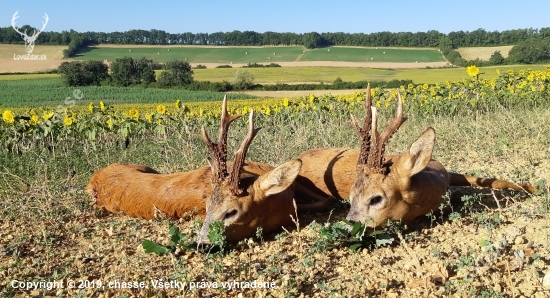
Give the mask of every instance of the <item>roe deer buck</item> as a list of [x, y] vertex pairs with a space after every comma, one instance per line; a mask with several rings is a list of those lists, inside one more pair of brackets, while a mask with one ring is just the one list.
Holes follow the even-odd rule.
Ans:
[[[155, 170], [146, 166], [130, 164], [115, 163], [99, 170], [94, 173], [86, 187], [86, 193], [92, 196], [92, 205], [116, 213], [122, 212], [128, 216], [149, 219], [162, 214], [175, 219], [195, 214], [203, 217], [206, 213], [206, 201], [212, 193], [211, 181], [211, 171], [209, 165], [191, 171], [169, 174], [160, 174]], [[243, 175], [263, 174], [273, 169], [271, 165], [247, 161], [242, 166]], [[222, 104], [222, 110], [226, 110], [226, 96]]]
[[411, 220], [418, 216], [426, 214], [433, 210], [438, 210], [443, 201], [443, 196], [449, 186], [477, 186], [498, 189], [510, 188], [535, 193], [535, 188], [528, 184], [517, 184], [499, 179], [474, 177], [455, 173], [447, 172], [442, 164], [431, 159], [435, 138], [435, 130], [430, 127], [420, 136], [404, 154], [384, 156], [385, 144], [406, 119], [403, 115], [403, 107], [401, 97], [398, 90], [398, 104], [396, 116], [380, 136], [376, 129], [377, 124], [376, 109], [371, 106], [370, 84], [367, 88], [365, 104], [366, 116], [363, 127], [359, 127], [355, 118], [351, 116], [354, 127], [361, 141], [360, 150], [343, 148], [325, 149], [312, 149], [301, 154], [298, 158], [302, 160], [303, 164], [297, 183], [315, 185], [315, 190], [321, 194], [341, 199], [349, 197], [351, 206], [347, 219], [353, 221], [366, 221], [369, 217], [372, 221], [368, 225], [379, 226], [384, 224], [389, 220]]
[[[301, 167], [301, 160], [293, 160], [275, 168], [267, 164], [245, 161], [246, 151], [259, 128], [254, 128], [253, 110], [250, 114], [248, 135], [235, 155], [235, 163], [227, 165], [227, 133], [230, 123], [243, 115], [227, 115], [227, 98], [223, 97], [220, 132], [217, 144], [211, 143], [203, 126], [202, 133], [203, 139], [210, 151], [213, 160], [210, 167], [206, 166], [193, 171], [163, 175], [146, 166], [115, 163], [95, 172], [86, 188], [86, 192], [92, 196], [92, 205], [113, 212], [122, 212], [129, 216], [150, 219], [155, 217], [156, 213], [161, 213], [173, 218], [180, 218], [189, 213], [195, 213], [206, 218], [200, 234], [200, 242], [208, 243], [209, 224], [218, 220], [223, 221], [226, 227], [227, 240], [232, 241], [240, 240], [256, 231], [260, 225], [265, 233], [291, 223], [291, 215], [295, 214], [294, 203], [294, 181]], [[308, 204], [304, 206], [298, 204], [299, 210], [315, 209], [316, 205]], [[228, 166], [232, 166], [231, 176], [227, 171]], [[304, 188], [303, 193], [309, 193]]]
[[225, 236], [228, 241], [234, 241], [242, 239], [254, 233], [259, 226], [265, 232], [273, 231], [293, 222], [291, 216], [296, 214], [294, 197], [295, 193], [295, 180], [300, 170], [302, 163], [299, 159], [292, 160], [264, 173], [258, 173], [246, 174], [242, 170], [247, 150], [260, 128], [254, 128], [253, 110], [250, 111], [248, 132], [240, 147], [235, 153], [235, 157], [229, 174], [227, 163], [227, 130], [230, 123], [243, 115], [229, 116], [224, 108], [222, 112], [220, 129], [217, 144], [211, 141], [204, 127], [202, 129], [202, 137], [210, 152], [212, 158], [210, 163], [213, 175], [212, 184], [212, 193], [206, 204], [206, 217], [200, 232], [198, 243], [209, 244], [208, 234], [210, 224], [216, 221], [222, 221], [225, 227]]

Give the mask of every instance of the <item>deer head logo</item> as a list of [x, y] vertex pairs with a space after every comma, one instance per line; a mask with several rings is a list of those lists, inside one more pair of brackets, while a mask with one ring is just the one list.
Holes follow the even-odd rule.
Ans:
[[45, 12], [44, 20], [45, 18], [45, 22], [41, 23], [43, 24], [42, 28], [38, 31], [35, 30], [33, 34], [30, 36], [27, 35], [26, 30], [23, 32], [19, 31], [19, 29], [16, 25], [16, 19], [19, 18], [18, 13], [18, 11], [16, 11], [12, 18], [11, 24], [14, 30], [21, 35], [25, 42], [25, 45], [27, 53], [31, 54], [34, 48], [35, 42], [38, 36], [45, 28], [48, 22], [49, 18], [47, 14]]

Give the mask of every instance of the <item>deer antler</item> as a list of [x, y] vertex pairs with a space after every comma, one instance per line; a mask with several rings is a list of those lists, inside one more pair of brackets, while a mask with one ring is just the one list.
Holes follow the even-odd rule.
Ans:
[[370, 82], [367, 87], [365, 105], [365, 110], [366, 114], [364, 122], [363, 127], [359, 127], [358, 123], [355, 117], [351, 113], [351, 118], [355, 129], [360, 139], [360, 152], [357, 165], [359, 166], [367, 164], [370, 149], [372, 141], [371, 131], [372, 129], [372, 122], [377, 122], [372, 118], [373, 111], [376, 115], [376, 109], [370, 105], [372, 104], [370, 89]]
[[230, 189], [235, 195], [240, 195], [243, 191], [239, 186], [239, 182], [240, 172], [244, 163], [247, 151], [253, 139], [261, 128], [262, 127], [254, 128], [254, 121], [253, 117], [255, 112], [252, 109], [249, 116], [249, 126], [247, 135], [243, 141], [239, 149], [235, 152], [235, 156], [232, 169], [232, 173], [229, 177], [229, 181]]
[[41, 29], [37, 32], [34, 33], [33, 36], [36, 36], [42, 32], [45, 28], [49, 20], [49, 18], [47, 14], [45, 12], [45, 16], [42, 17], [45, 19], [45, 22], [42, 23], [43, 25]]
[[12, 20], [11, 23], [12, 27], [15, 31], [21, 35], [25, 35], [26, 37], [26, 32], [24, 33], [20, 32], [16, 26], [16, 19], [19, 18], [18, 13], [18, 11], [16, 11], [16, 13], [12, 16]]
[[399, 90], [397, 90], [398, 100], [398, 105], [396, 114], [394, 118], [381, 135], [378, 134], [377, 129], [377, 117], [376, 108], [372, 106], [372, 101], [370, 91], [370, 83], [367, 88], [367, 92], [365, 104], [366, 115], [363, 127], [359, 127], [357, 121], [353, 115], [351, 116], [354, 127], [361, 141], [360, 153], [359, 156], [357, 166], [366, 166], [370, 171], [384, 173], [388, 170], [383, 166], [384, 162], [384, 153], [386, 143], [406, 119], [403, 115], [403, 105]]
[[220, 126], [219, 135], [217, 143], [213, 143], [208, 136], [204, 127], [202, 127], [202, 138], [209, 150], [212, 158], [212, 171], [215, 175], [215, 179], [220, 182], [229, 176], [227, 169], [227, 133], [230, 123], [243, 115], [229, 115], [227, 112], [227, 97], [225, 94], [222, 103], [221, 121]]

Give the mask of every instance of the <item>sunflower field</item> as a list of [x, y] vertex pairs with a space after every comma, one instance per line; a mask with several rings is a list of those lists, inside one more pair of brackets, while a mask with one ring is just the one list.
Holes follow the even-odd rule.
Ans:
[[[194, 123], [215, 125], [221, 110], [220, 102], [183, 102], [176, 98], [173, 103], [159, 104], [134, 104], [106, 105], [103, 101], [90, 103], [86, 106], [62, 106], [31, 109], [7, 109], [2, 111], [2, 121], [0, 121], [0, 148], [12, 150], [25, 143], [32, 144], [39, 140], [59, 141], [67, 138], [84, 139], [94, 144], [99, 136], [118, 134], [123, 137], [150, 132], [165, 134], [168, 127], [178, 129]], [[453, 115], [465, 113], [490, 111], [499, 106], [507, 107], [522, 106], [536, 107], [547, 104], [550, 97], [550, 66], [546, 67], [547, 71], [522, 70], [516, 73], [512, 70], [506, 71], [497, 70], [499, 77], [488, 80], [482, 78], [480, 71], [477, 67], [471, 66], [466, 69], [471, 79], [451, 82], [447, 81], [433, 85], [423, 84], [402, 86], [398, 89], [404, 103], [407, 114], [434, 115], [440, 114]], [[329, 116], [344, 116], [363, 111], [364, 91], [346, 95], [305, 96], [294, 98], [274, 98], [230, 101], [228, 107], [231, 114], [246, 114], [252, 109], [268, 118], [279, 114], [286, 117], [307, 117], [318, 118], [320, 113]], [[397, 89], [372, 88], [371, 93], [373, 104], [383, 112], [394, 108], [398, 93]]]

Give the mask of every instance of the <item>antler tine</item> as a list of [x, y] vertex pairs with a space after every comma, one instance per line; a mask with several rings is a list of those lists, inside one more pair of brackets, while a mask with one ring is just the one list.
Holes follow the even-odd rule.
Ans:
[[233, 115], [229, 115], [227, 111], [227, 95], [224, 95], [223, 102], [222, 100], [221, 122], [218, 141], [218, 147], [220, 143], [225, 145], [226, 147], [227, 137], [227, 132], [230, 124], [235, 120], [243, 116], [240, 114]]
[[45, 16], [42, 17], [45, 19], [45, 22], [43, 22], [43, 26], [41, 30], [39, 31], [42, 32], [44, 30], [49, 20], [49, 16], [45, 13]]
[[366, 165], [367, 163], [372, 140], [372, 130], [377, 128], [372, 127], [373, 122], [377, 121], [373, 119], [373, 111], [376, 112], [372, 107], [372, 102], [370, 88], [370, 82], [367, 87], [365, 105], [365, 119], [362, 127], [359, 126], [356, 118], [351, 114], [352, 123], [359, 137], [360, 141], [360, 152], [359, 157], [357, 162], [357, 166]]
[[23, 33], [19, 31], [17, 26], [16, 25], [16, 19], [18, 19], [19, 18], [18, 13], [18, 11], [16, 11], [16, 12], [12, 17], [12, 21], [11, 23], [14, 30], [21, 35], [23, 35]]
[[221, 120], [219, 134], [217, 143], [213, 143], [210, 139], [203, 125], [201, 132], [203, 140], [210, 152], [212, 159], [211, 167], [217, 181], [221, 181], [230, 175], [227, 170], [227, 135], [228, 129], [232, 121], [242, 116], [241, 114], [233, 115], [229, 115], [227, 112], [227, 95], [225, 95], [222, 104]]
[[376, 142], [375, 149], [372, 154], [372, 160], [369, 159], [369, 164], [371, 164], [373, 168], [377, 168], [381, 169], [384, 161], [384, 156], [385, 146], [387, 142], [391, 137], [407, 119], [403, 115], [403, 104], [401, 96], [399, 90], [397, 90], [398, 100], [397, 98], [398, 104], [396, 115], [392, 121], [383, 132], [381, 135], [376, 138]]
[[235, 195], [240, 195], [243, 191], [239, 186], [240, 172], [244, 164], [247, 151], [252, 141], [261, 127], [254, 128], [254, 112], [252, 109], [249, 115], [249, 123], [248, 132], [239, 149], [236, 151], [231, 174], [229, 177], [229, 181], [230, 189]]
[[19, 18], [18, 13], [18, 11], [16, 11], [12, 17], [12, 26], [16, 27], [15, 26], [17, 17], [18, 18]]

